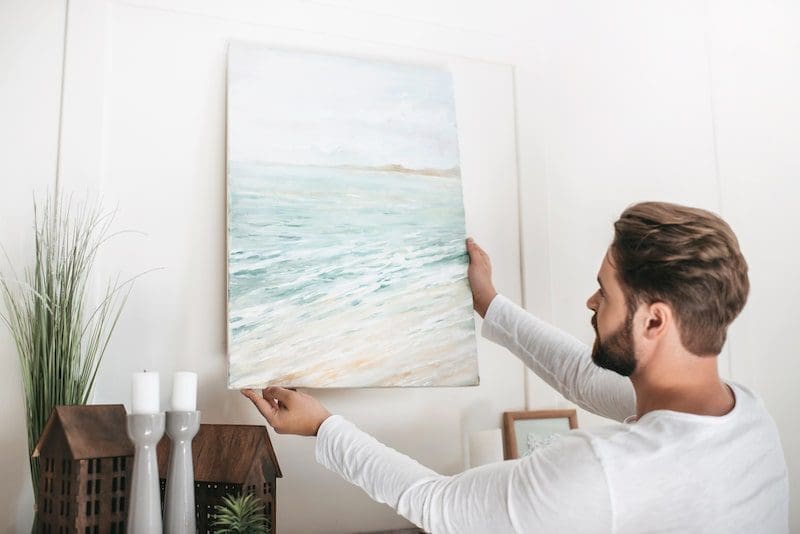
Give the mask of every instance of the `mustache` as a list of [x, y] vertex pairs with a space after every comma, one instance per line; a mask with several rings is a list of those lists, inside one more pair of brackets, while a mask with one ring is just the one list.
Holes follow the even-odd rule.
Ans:
[[597, 316], [598, 315], [594, 314], [591, 319], [591, 323], [594, 329], [597, 330]]

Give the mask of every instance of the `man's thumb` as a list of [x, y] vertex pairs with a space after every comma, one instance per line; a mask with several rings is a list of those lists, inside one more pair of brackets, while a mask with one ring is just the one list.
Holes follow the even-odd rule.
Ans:
[[288, 407], [295, 392], [285, 388], [274, 386], [272, 387], [264, 388], [263, 395], [265, 399], [276, 399]]

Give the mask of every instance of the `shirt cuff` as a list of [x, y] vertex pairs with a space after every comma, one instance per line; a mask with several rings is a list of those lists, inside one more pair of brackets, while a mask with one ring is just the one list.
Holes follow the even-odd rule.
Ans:
[[343, 416], [336, 414], [331, 414], [322, 422], [317, 431], [316, 437], [323, 437], [325, 433], [330, 432], [331, 427], [337, 426], [337, 419], [344, 420]]
[[327, 456], [324, 452], [329, 448], [328, 443], [337, 433], [337, 429], [343, 424], [347, 423], [346, 419], [342, 416], [338, 414], [332, 414], [323, 421], [317, 431], [315, 447], [315, 457], [317, 462], [327, 467], [329, 465]]
[[507, 314], [507, 310], [515, 305], [510, 299], [498, 293], [492, 300], [486, 311], [483, 324], [481, 330], [481, 335], [489, 340], [497, 342], [505, 337], [506, 331], [501, 325], [502, 317]]

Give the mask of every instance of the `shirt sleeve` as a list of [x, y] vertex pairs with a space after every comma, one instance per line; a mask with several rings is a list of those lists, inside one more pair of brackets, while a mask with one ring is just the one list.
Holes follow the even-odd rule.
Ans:
[[594, 453], [588, 436], [575, 431], [560, 437], [547, 446], [522, 459], [506, 461], [474, 468], [452, 476], [441, 475], [379, 442], [338, 414], [327, 418], [318, 431], [315, 456], [318, 462], [364, 490], [373, 500], [390, 505], [401, 515], [428, 532], [440, 533], [489, 532], [497, 534], [509, 532], [611, 532], [611, 509], [608, 488], [602, 467]]
[[498, 294], [492, 301], [486, 313], [482, 329], [482, 336], [506, 347], [528, 367], [570, 401], [593, 413], [622, 422], [629, 416], [635, 414], [636, 401], [634, 389], [629, 379], [611, 371], [599, 367], [592, 361], [590, 348], [572, 336], [539, 319], [518, 306], [507, 298]]

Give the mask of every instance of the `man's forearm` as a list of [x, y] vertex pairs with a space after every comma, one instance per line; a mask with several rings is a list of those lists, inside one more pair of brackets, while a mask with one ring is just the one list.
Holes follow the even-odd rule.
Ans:
[[317, 435], [316, 458], [319, 463], [341, 475], [345, 479], [362, 488], [375, 500], [395, 507], [403, 490], [424, 480], [439, 477], [437, 473], [412, 459], [382, 444], [370, 436], [360, 431], [349, 421], [338, 415], [331, 415], [320, 427]]
[[[438, 534], [484, 532], [499, 534], [519, 532], [609, 532], [611, 528], [611, 510], [605, 473], [592, 448], [590, 436], [583, 434], [563, 436], [527, 457], [477, 467], [452, 476], [439, 475], [410, 458], [382, 444], [340, 416], [331, 416], [320, 426], [316, 447], [317, 461], [359, 487], [375, 500], [390, 505], [401, 515], [427, 531]], [[565, 514], [561, 505], [568, 501], [581, 510], [581, 514]]]
[[501, 295], [497, 295], [488, 307], [482, 330], [483, 336], [505, 347], [522, 360], [524, 364], [569, 400], [594, 413], [621, 421], [626, 417], [635, 413], [635, 396], [633, 388], [629, 380], [615, 373], [597, 367], [591, 360], [591, 349], [572, 336], [537, 318]]
[[335, 415], [327, 419], [320, 428], [317, 436], [316, 457], [318, 462], [364, 490], [372, 499], [389, 505], [404, 517], [429, 532], [444, 533], [484, 532], [491, 527], [500, 532], [510, 532], [514, 530], [508, 514], [507, 495], [510, 474], [514, 467], [514, 462], [505, 462], [481, 469], [475, 469], [453, 476], [441, 475], [403, 454], [382, 444], [342, 417]]

